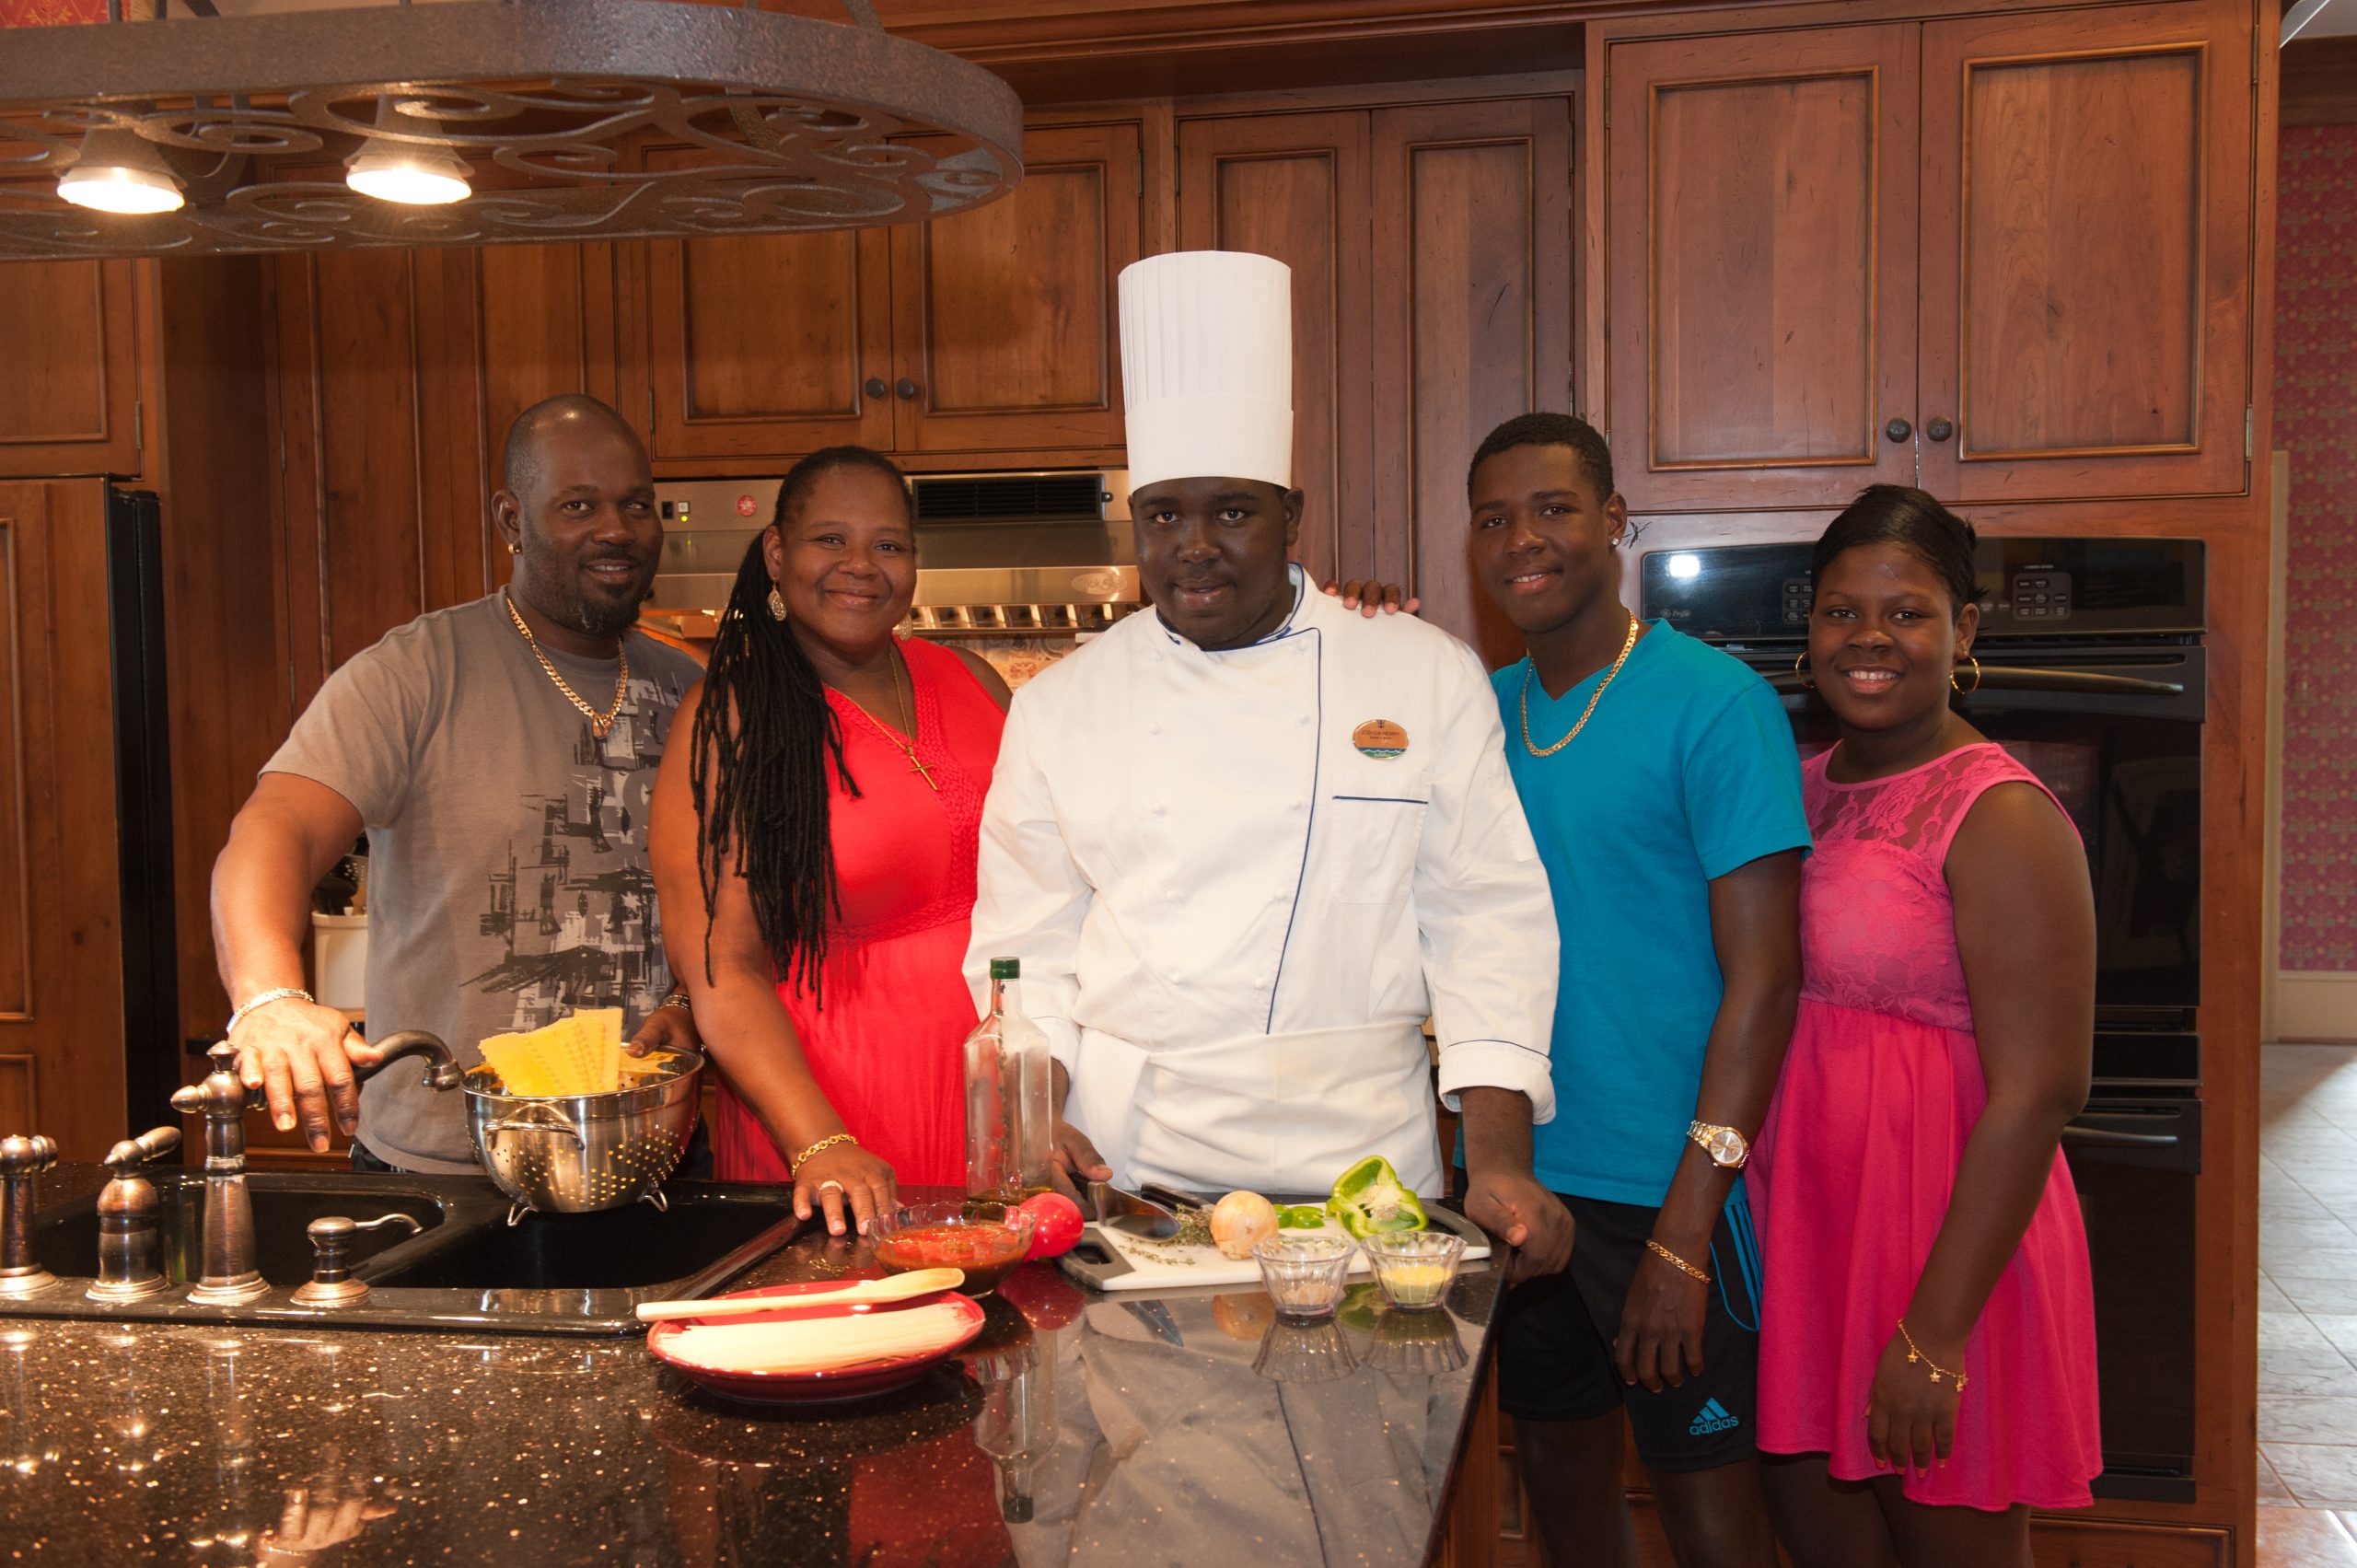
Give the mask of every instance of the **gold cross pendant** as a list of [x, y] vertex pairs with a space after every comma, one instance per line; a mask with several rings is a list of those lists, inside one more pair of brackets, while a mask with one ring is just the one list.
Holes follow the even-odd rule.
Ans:
[[930, 770], [917, 755], [912, 746], [903, 744], [902, 749], [911, 764], [911, 771], [923, 778], [930, 789], [938, 794], [939, 787]]

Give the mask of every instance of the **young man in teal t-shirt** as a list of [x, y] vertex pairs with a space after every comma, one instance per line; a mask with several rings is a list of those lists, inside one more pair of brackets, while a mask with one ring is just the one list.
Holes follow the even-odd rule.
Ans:
[[1532, 1508], [1553, 1562], [1633, 1568], [1636, 1552], [1620, 1471], [1624, 1421], [1652, 1477], [1666, 1531], [1681, 1568], [1774, 1568], [1755, 1446], [1758, 1257], [1739, 1182], [1748, 1140], [1764, 1121], [1793, 1026], [1801, 974], [1796, 911], [1801, 861], [1809, 842], [1793, 734], [1771, 690], [1740, 662], [1659, 622], [1643, 623], [1620, 600], [1620, 556], [1629, 524], [1603, 440], [1585, 421], [1544, 412], [1508, 420], [1482, 442], [1468, 476], [1476, 576], [1524, 636], [1530, 656], [1495, 674], [1512, 772], [1550, 881], [1563, 965], [1551, 1039], [1557, 1117], [1534, 1130], [1535, 1174], [1562, 1198], [1577, 1225], [1569, 1270], [1515, 1287], [1501, 1328], [1501, 1408], [1512, 1416]]

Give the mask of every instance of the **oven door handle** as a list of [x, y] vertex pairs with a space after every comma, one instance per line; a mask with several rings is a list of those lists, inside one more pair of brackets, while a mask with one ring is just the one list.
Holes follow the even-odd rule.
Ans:
[[2200, 1168], [2201, 1111], [2200, 1100], [2188, 1100], [2164, 1106], [2109, 1104], [2097, 1100], [2061, 1131], [2061, 1144], [2075, 1157], [2108, 1163], [2144, 1166], [2198, 1174]]
[[[1984, 688], [1995, 691], [2021, 691], [2128, 696], [2182, 697], [2187, 690], [2183, 683], [2091, 671], [1983, 664], [1980, 682], [1966, 693]], [[1769, 685], [1780, 694], [1804, 693], [1813, 688], [1813, 678], [1805, 671], [1784, 669], [1762, 673]]]

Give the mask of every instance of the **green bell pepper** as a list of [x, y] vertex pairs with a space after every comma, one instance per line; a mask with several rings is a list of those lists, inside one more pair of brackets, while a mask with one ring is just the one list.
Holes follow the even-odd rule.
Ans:
[[1370, 1156], [1353, 1166], [1335, 1182], [1326, 1210], [1353, 1238], [1387, 1233], [1422, 1230], [1428, 1219], [1416, 1194], [1402, 1184], [1395, 1169], [1381, 1156]]
[[1325, 1210], [1321, 1205], [1311, 1203], [1299, 1204], [1281, 1204], [1276, 1206], [1279, 1228], [1283, 1229], [1319, 1229], [1324, 1225]]

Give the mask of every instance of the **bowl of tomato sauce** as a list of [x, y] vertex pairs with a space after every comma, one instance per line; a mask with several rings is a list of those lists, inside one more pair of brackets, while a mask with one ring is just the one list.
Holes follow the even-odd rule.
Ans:
[[1027, 1260], [1036, 1222], [1033, 1214], [1019, 1208], [946, 1202], [904, 1205], [879, 1217], [875, 1228], [874, 1254], [888, 1271], [896, 1273], [928, 1268], [951, 1267], [963, 1271], [966, 1277], [959, 1292], [972, 1297], [989, 1295]]

